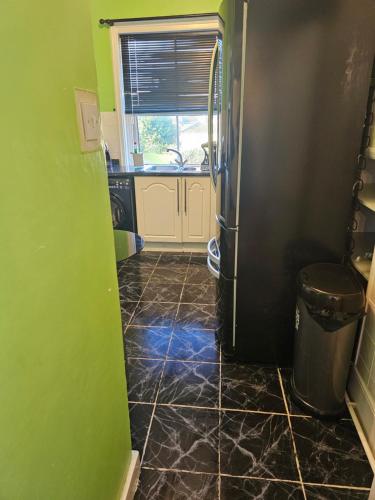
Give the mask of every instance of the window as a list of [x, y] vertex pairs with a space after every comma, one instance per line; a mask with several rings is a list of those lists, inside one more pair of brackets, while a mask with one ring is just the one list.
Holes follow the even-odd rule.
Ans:
[[166, 152], [167, 148], [178, 149], [189, 164], [200, 164], [205, 157], [201, 145], [208, 141], [208, 119], [207, 114], [209, 81], [212, 52], [217, 39], [218, 31], [173, 32], [126, 34], [120, 34], [120, 42], [122, 65], [123, 97], [125, 116], [125, 136], [127, 147], [131, 149], [135, 146], [144, 153], [145, 164], [168, 164], [174, 161], [173, 154]]
[[167, 148], [171, 148], [179, 150], [184, 158], [190, 164], [200, 164], [204, 157], [204, 153], [200, 146], [207, 142], [208, 127], [207, 114], [203, 115], [137, 115], [138, 129], [138, 137], [140, 150], [144, 151], [144, 162], [147, 164], [169, 164], [172, 158], [171, 153], [166, 152]]

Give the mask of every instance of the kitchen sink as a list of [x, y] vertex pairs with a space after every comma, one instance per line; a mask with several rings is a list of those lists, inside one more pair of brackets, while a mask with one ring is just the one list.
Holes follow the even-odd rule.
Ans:
[[178, 173], [182, 172], [191, 173], [195, 173], [193, 172], [200, 173], [202, 169], [198, 166], [188, 165], [186, 165], [181, 168], [177, 165], [150, 165], [144, 167], [144, 171], [146, 172], [165, 173]]
[[183, 172], [201, 172], [201, 168], [196, 166], [184, 166], [182, 169]]
[[161, 173], [169, 172], [173, 172], [171, 173], [177, 172], [179, 171], [179, 167], [176, 165], [152, 165], [148, 166], [145, 166], [144, 169], [145, 171], [156, 172], [163, 172]]

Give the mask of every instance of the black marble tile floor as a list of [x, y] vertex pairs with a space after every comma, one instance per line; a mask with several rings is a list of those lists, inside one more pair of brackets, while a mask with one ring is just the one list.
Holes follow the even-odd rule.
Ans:
[[118, 264], [119, 288], [123, 325], [129, 405], [133, 448], [140, 452], [142, 470], [136, 500], [243, 500], [247, 499], [268, 500], [363, 500], [368, 499], [373, 475], [362, 446], [349, 414], [337, 422], [320, 421], [308, 415], [291, 400], [289, 386], [290, 371], [278, 368], [224, 363], [214, 331], [217, 327], [215, 279], [208, 273], [205, 256], [195, 254], [143, 253]]

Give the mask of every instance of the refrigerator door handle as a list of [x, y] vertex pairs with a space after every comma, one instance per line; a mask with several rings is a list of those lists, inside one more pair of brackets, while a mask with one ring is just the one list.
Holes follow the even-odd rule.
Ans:
[[219, 268], [220, 266], [220, 252], [217, 244], [215, 236], [214, 238], [213, 238], [209, 241], [207, 249], [208, 249], [208, 256]]
[[215, 190], [216, 190], [216, 185], [214, 175], [215, 153], [215, 147], [213, 139], [213, 127], [214, 105], [215, 76], [218, 59], [219, 46], [219, 42], [217, 41], [214, 48], [212, 55], [210, 71], [209, 87], [208, 106], [208, 142], [209, 164], [209, 169], [212, 183]]
[[207, 259], [207, 264], [209, 272], [217, 279], [219, 280], [220, 274], [219, 270], [213, 265], [211, 261], [210, 256], [208, 256]]

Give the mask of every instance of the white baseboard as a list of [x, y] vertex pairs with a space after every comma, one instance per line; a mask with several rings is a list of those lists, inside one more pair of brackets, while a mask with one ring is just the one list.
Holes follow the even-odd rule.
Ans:
[[375, 477], [374, 479], [370, 493], [369, 500], [375, 500]]
[[167, 243], [149, 242], [145, 242], [144, 250], [147, 251], [174, 252], [181, 253], [194, 252], [207, 253], [207, 243]]
[[131, 451], [131, 460], [124, 481], [124, 486], [119, 500], [133, 500], [138, 486], [138, 482], [140, 474], [140, 466], [139, 451]]
[[375, 413], [372, 400], [369, 396], [367, 389], [359, 373], [354, 367], [348, 387], [347, 402], [349, 410], [356, 428], [373, 470], [375, 474]]

